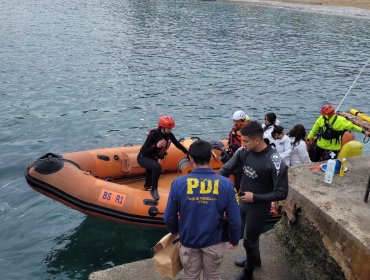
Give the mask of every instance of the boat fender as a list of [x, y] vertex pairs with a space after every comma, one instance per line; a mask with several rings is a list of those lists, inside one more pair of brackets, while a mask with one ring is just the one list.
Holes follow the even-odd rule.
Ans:
[[361, 143], [357, 141], [349, 141], [342, 147], [337, 157], [339, 159], [353, 157], [362, 155], [364, 151], [364, 145]]
[[36, 161], [34, 162], [33, 166], [35, 167], [35, 171], [40, 174], [45, 175], [47, 175], [55, 173], [62, 169], [64, 165], [64, 160], [62, 156], [51, 153], [49, 153], [41, 157]]

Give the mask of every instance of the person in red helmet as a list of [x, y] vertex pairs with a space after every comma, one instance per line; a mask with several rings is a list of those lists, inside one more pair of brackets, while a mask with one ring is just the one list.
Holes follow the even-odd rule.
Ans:
[[[331, 151], [337, 155], [341, 149], [342, 137], [345, 131], [349, 130], [353, 130], [357, 132], [361, 132], [369, 136], [370, 132], [361, 130], [362, 128], [354, 124], [345, 118], [336, 114], [335, 113], [335, 109], [333, 105], [327, 104], [322, 107], [320, 111], [321, 115], [316, 121], [312, 128], [307, 137], [308, 143], [311, 144], [312, 150], [310, 154], [311, 160], [314, 162], [320, 161], [328, 159], [328, 155]], [[311, 141], [316, 136], [316, 142], [311, 143]]]
[[149, 131], [148, 135], [145, 142], [138, 153], [137, 160], [140, 166], [146, 168], [144, 190], [150, 190], [152, 196], [155, 200], [159, 200], [158, 187], [158, 182], [162, 169], [160, 164], [157, 160], [162, 159], [166, 156], [166, 152], [172, 143], [179, 149], [185, 153], [183, 154], [188, 154], [188, 150], [175, 138], [171, 131], [175, 126], [175, 121], [169, 116], [165, 115], [160, 117], [158, 123], [158, 127]]

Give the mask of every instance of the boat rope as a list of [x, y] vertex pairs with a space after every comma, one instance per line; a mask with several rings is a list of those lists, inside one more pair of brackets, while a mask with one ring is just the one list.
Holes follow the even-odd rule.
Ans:
[[369, 62], [370, 62], [370, 57], [365, 64], [363, 66], [361, 70], [353, 82], [345, 95], [340, 103], [337, 107], [335, 111], [335, 113], [338, 111], [344, 101], [351, 90], [352, 88], [355, 84], [363, 71], [366, 67]]
[[0, 187], [0, 189], [2, 189], [13, 183], [22, 179], [23, 179], [23, 176], [19, 178], [11, 181]]
[[62, 160], [65, 162], [69, 163], [75, 166], [79, 169], [85, 173], [90, 173], [90, 172], [83, 169], [80, 165], [73, 161], [68, 159], [63, 158]]

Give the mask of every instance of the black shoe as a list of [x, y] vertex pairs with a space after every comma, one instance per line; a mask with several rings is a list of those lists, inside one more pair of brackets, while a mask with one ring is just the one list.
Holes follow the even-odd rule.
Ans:
[[[246, 259], [241, 259], [243, 258], [236, 260], [234, 261], [234, 265], [240, 267], [244, 267], [246, 262]], [[261, 258], [258, 258], [255, 265], [257, 267], [261, 267]]]
[[253, 280], [253, 270], [244, 270], [244, 278], [242, 279], [247, 280]]
[[157, 189], [152, 189], [150, 192], [152, 196], [155, 200], [159, 200], [160, 199]]
[[244, 278], [244, 273], [243, 272], [239, 274], [232, 279], [233, 280], [243, 280], [244, 279], [243, 276]]
[[239, 259], [238, 259], [234, 261], [234, 265], [240, 267], [244, 267], [246, 262], [246, 259], [245, 258], [241, 258]]
[[253, 280], [253, 271], [254, 270], [250, 271], [245, 270], [245, 271], [241, 273], [232, 279], [235, 280]]
[[257, 267], [261, 267], [261, 258], [259, 257], [256, 262], [255, 266]]

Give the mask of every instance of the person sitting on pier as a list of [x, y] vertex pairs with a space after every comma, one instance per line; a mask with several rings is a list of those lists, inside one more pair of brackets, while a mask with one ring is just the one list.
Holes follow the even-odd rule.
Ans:
[[365, 131], [360, 127], [354, 124], [345, 118], [336, 114], [335, 113], [335, 109], [333, 105], [327, 104], [322, 107], [320, 111], [322, 115], [318, 117], [313, 126], [307, 137], [308, 142], [311, 146], [312, 151], [310, 155], [312, 161], [316, 162], [329, 159], [328, 158], [329, 153], [332, 152], [336, 155], [338, 154], [341, 148], [342, 141], [342, 137], [345, 131], [349, 130], [353, 130], [357, 132], [361, 132], [370, 137], [370, 131]]
[[289, 132], [288, 134], [290, 138], [291, 142], [292, 150], [290, 154], [290, 166], [293, 166], [306, 163], [310, 163], [311, 161], [308, 153], [307, 146], [306, 141], [305, 143], [306, 134], [305, 127], [301, 124], [296, 124]]
[[150, 130], [145, 142], [138, 153], [137, 160], [140, 166], [144, 167], [146, 170], [145, 177], [144, 190], [150, 190], [152, 196], [155, 200], [159, 200], [158, 187], [158, 182], [162, 169], [160, 164], [157, 160], [162, 159], [166, 156], [168, 149], [172, 143], [185, 154], [187, 155], [188, 151], [174, 136], [171, 131], [175, 126], [175, 121], [169, 116], [165, 115], [160, 117], [158, 123], [158, 128]]
[[274, 125], [280, 123], [277, 121], [277, 117], [275, 113], [271, 112], [265, 115], [264, 124], [262, 125], [264, 133], [263, 136], [267, 145], [269, 145], [273, 140], [273, 138], [271, 134], [274, 128]]
[[284, 127], [283, 127], [279, 125], [275, 125], [273, 130], [271, 133], [273, 140], [270, 144], [271, 147], [275, 148], [278, 153], [288, 166], [290, 165], [290, 154], [292, 150], [290, 138], [284, 133]]

